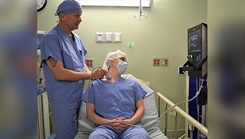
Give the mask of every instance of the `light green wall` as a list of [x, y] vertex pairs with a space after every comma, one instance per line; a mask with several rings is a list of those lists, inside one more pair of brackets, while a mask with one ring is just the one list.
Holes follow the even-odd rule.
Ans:
[[[151, 83], [151, 88], [157, 92], [161, 92], [168, 98], [175, 103], [185, 100], [185, 76], [177, 74], [178, 66], [182, 66], [186, 62], [187, 48], [187, 29], [202, 22], [207, 23], [207, 0], [154, 0], [153, 6], [150, 8], [144, 8], [144, 12], [148, 14], [148, 19], [140, 21], [132, 17], [138, 13], [138, 8], [106, 7], [83, 7], [82, 22], [79, 29], [74, 31], [79, 35], [89, 52], [86, 57], [94, 58], [94, 64], [97, 66], [101, 66], [108, 52], [119, 49], [127, 53], [129, 60], [128, 59], [129, 67], [126, 73], [130, 73], [136, 77]], [[62, 0], [49, 0], [45, 9], [38, 13], [38, 30], [42, 30], [47, 31], [57, 24], [58, 17], [53, 16], [57, 7]], [[95, 32], [122, 32], [122, 43], [95, 43]], [[162, 67], [153, 67], [153, 58], [168, 58], [169, 62], [168, 66]], [[135, 46], [130, 49], [127, 45], [128, 42], [134, 42]], [[170, 121], [169, 129], [173, 129], [173, 123]], [[182, 123], [179, 128], [184, 128], [184, 124]]]

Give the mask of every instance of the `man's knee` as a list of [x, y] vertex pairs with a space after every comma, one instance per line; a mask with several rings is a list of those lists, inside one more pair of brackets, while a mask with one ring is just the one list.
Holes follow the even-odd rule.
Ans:
[[96, 131], [94, 131], [90, 134], [89, 139], [97, 139], [99, 137], [103, 136], [103, 133]]
[[135, 133], [137, 134], [136, 137], [138, 137], [140, 139], [150, 139], [150, 137], [148, 133], [146, 132], [144, 128], [140, 128], [142, 129], [136, 131]]
[[109, 137], [106, 137], [106, 134], [101, 132], [95, 131], [94, 131], [90, 134], [89, 139], [106, 139]]
[[113, 139], [117, 138], [117, 135], [111, 130], [109, 129], [111, 128], [103, 127], [96, 127], [98, 128], [94, 128], [96, 129], [90, 134], [89, 139]]
[[78, 131], [71, 131], [63, 132], [63, 130], [59, 131], [55, 131], [56, 133], [56, 139], [72, 139], [76, 136], [77, 132]]
[[148, 133], [147, 132], [143, 132], [139, 134], [139, 136], [140, 134], [139, 139], [150, 139], [150, 137]]
[[150, 139], [150, 136], [149, 135], [144, 128], [134, 128], [130, 130], [129, 130], [124, 133], [122, 138], [126, 138], [129, 139], [127, 138], [133, 139], [137, 138], [138, 139]]

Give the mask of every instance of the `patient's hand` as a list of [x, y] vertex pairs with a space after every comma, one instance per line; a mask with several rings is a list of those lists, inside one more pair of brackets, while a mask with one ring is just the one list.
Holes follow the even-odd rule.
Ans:
[[123, 117], [119, 117], [119, 118], [114, 119], [118, 122], [113, 124], [112, 123], [112, 127], [115, 129], [119, 130], [123, 130], [129, 126], [128, 124], [123, 124], [126, 123], [131, 123], [128, 121], [130, 120]]
[[[125, 119], [124, 119], [122, 124], [121, 122], [121, 128], [125, 129], [126, 128], [130, 126], [129, 124], [133, 125], [130, 120], [131, 119]], [[125, 124], [126, 123], [128, 124]]]
[[121, 122], [126, 118], [122, 117], [118, 117], [120, 118], [116, 118], [112, 120], [117, 122], [115, 124], [114, 122], [111, 126], [115, 129], [118, 130], [122, 130], [121, 125], [120, 121]]

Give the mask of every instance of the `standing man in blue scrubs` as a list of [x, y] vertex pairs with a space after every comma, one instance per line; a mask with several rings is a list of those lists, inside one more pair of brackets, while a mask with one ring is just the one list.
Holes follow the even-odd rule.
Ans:
[[84, 81], [88, 79], [99, 79], [103, 77], [106, 72], [102, 69], [97, 69], [92, 75], [85, 62], [84, 56], [87, 54], [87, 51], [79, 37], [72, 31], [78, 29], [80, 22], [81, 24], [82, 7], [77, 1], [73, 0], [65, 0], [59, 5], [55, 15], [59, 17], [59, 21], [58, 25], [45, 34], [40, 43], [41, 53], [41, 58], [42, 60], [44, 73], [49, 102], [52, 112], [52, 116], [55, 126], [56, 139], [73, 139], [77, 133], [77, 117], [80, 104], [82, 97], [83, 89], [84, 85]]
[[144, 105], [143, 98], [145, 97], [146, 93], [140, 86], [136, 81], [128, 79], [122, 78], [120, 74], [123, 74], [127, 68], [127, 58], [125, 53], [119, 50], [115, 52], [110, 52], [107, 56], [103, 66], [104, 69], [108, 69], [109, 78], [102, 80], [96, 80], [92, 82], [87, 91], [88, 98], [87, 101], [87, 107], [86, 111], [87, 119], [93, 123], [97, 126], [90, 135], [88, 139], [150, 139], [150, 137], [146, 131], [141, 125], [140, 121], [144, 115]]

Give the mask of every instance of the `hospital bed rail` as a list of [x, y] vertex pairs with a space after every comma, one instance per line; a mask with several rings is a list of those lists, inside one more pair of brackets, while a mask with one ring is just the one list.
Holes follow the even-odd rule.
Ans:
[[[208, 129], [203, 125], [196, 120], [180, 108], [178, 106], [174, 106], [175, 104], [165, 97], [159, 92], [157, 92], [158, 98], [158, 113], [160, 117], [160, 100], [163, 100], [165, 103], [165, 110], [169, 109], [168, 108], [168, 104], [170, 107], [174, 107], [171, 109], [174, 109], [176, 113], [175, 116], [175, 139], [177, 139], [177, 131], [178, 125], [177, 114], [179, 114], [187, 120], [188, 122], [190, 133], [190, 139], [193, 139], [193, 134], [194, 128], [192, 127], [195, 127], [203, 134], [207, 137], [208, 137]], [[166, 137], [167, 135], [167, 117], [169, 117], [165, 115], [165, 130], [164, 130]]]

